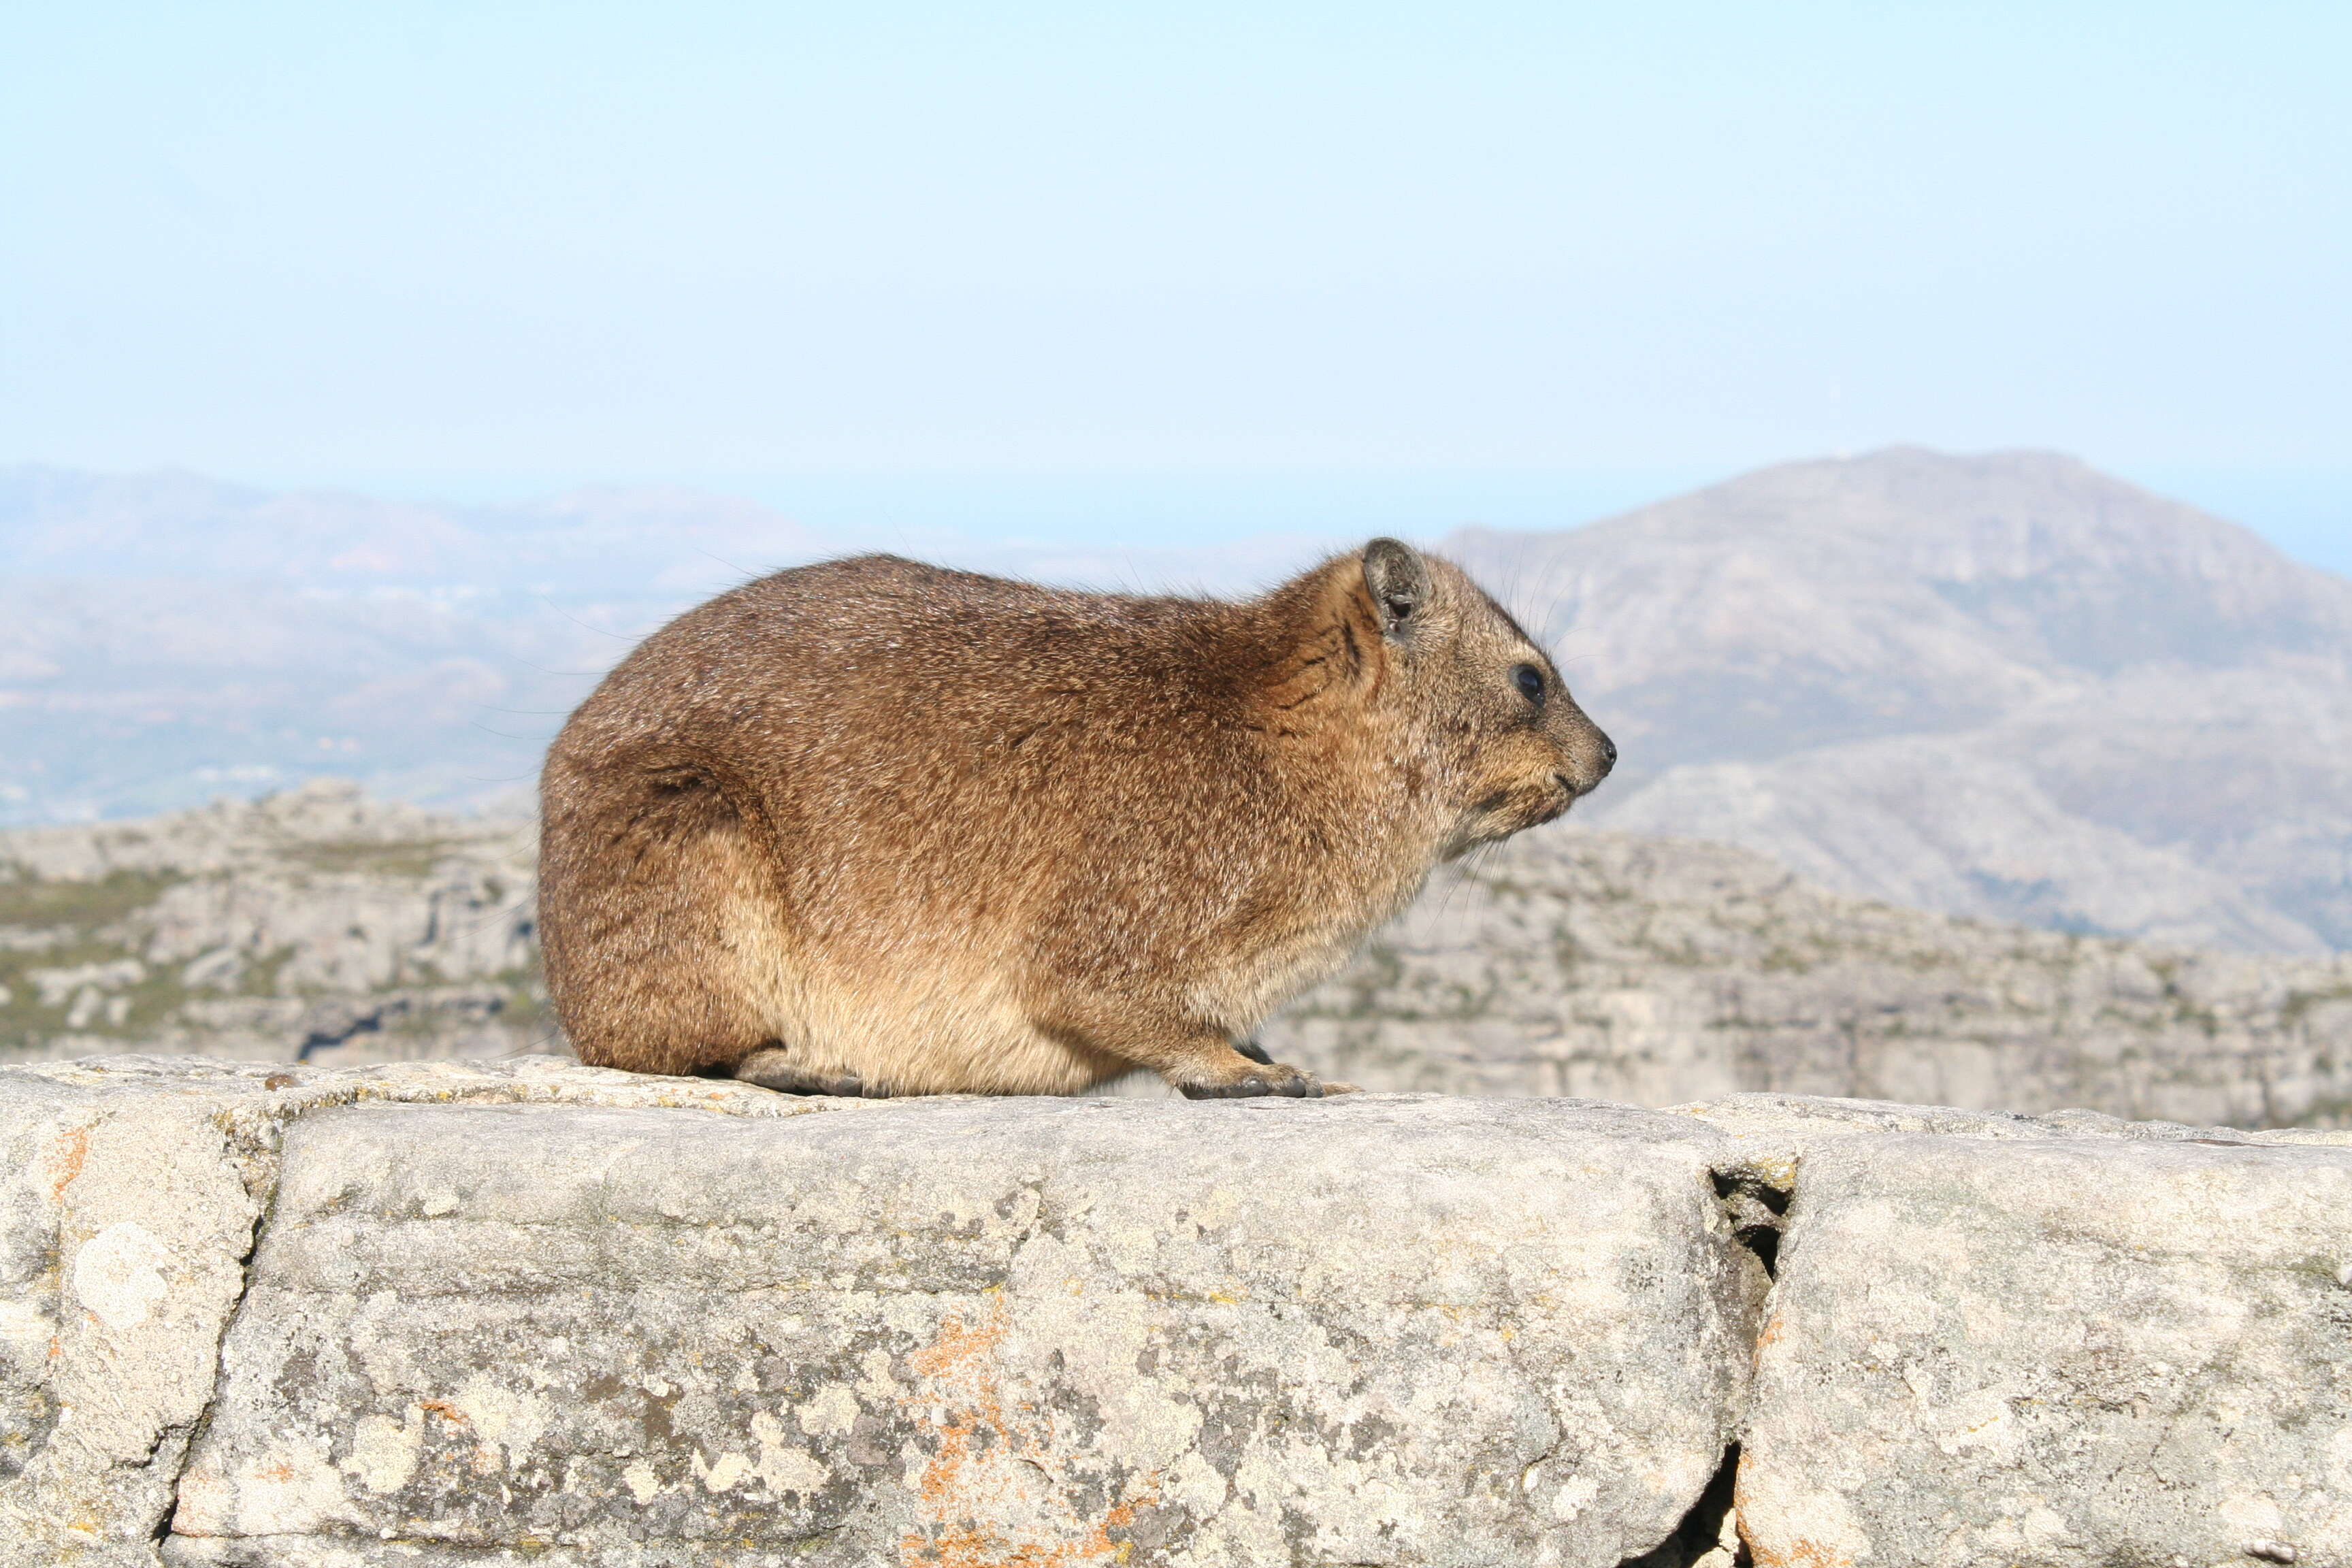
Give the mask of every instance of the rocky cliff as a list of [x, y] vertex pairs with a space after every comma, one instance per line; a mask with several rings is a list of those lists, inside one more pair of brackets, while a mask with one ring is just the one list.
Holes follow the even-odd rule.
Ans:
[[1581, 1094], [1655, 1105], [1740, 1090], [1776, 1090], [2035, 1111], [2083, 1105], [2122, 1116], [2261, 1125], [2352, 1123], [2352, 957], [2299, 959], [2179, 949], [1905, 909], [1829, 891], [1751, 852], [1690, 840], [1566, 828], [1528, 834], [1441, 879], [1341, 977], [1299, 999], [1264, 1032], [1269, 1048], [1321, 1074], [1386, 1089], [1518, 1095]]
[[325, 1050], [357, 1059], [490, 1055], [545, 1046], [553, 1037], [539, 987], [532, 899], [533, 842], [530, 824], [433, 815], [405, 805], [369, 801], [341, 781], [323, 781], [288, 795], [129, 822], [0, 834], [0, 1052], [10, 1058], [74, 1056], [138, 1045], [221, 1057], [288, 1061]]
[[[1286, 1059], [1378, 1089], [1517, 1096], [1580, 1094], [1659, 1105], [1745, 1089], [1892, 1098], [2023, 1111], [2084, 1106], [2130, 1117], [2262, 1126], [2352, 1121], [2352, 961], [2202, 952], [1899, 909], [1824, 890], [1750, 853], [1717, 845], [1555, 826], [1531, 834], [1439, 879], [1402, 922], [1377, 936], [1350, 972], [1287, 1008], [1264, 1037]], [[17, 1059], [133, 1048], [320, 1064], [562, 1048], [536, 977], [530, 824], [435, 816], [323, 782], [291, 795], [135, 822], [0, 834], [0, 1047]], [[1119, 1086], [1129, 1095], [1165, 1092], [1149, 1079]]]
[[727, 1084], [614, 1074], [544, 1058], [334, 1070], [131, 1058], [0, 1068], [0, 1565], [447, 1568], [520, 1559], [557, 1568], [1388, 1564], [1402, 1568], [1842, 1568], [1990, 1563], [2065, 1568], [2352, 1562], [2351, 1134], [2009, 1117], [1846, 1100], [1748, 1095], [1664, 1113], [1588, 1101], [1395, 1096], [1198, 1104], [1034, 1100], [810, 1100]]

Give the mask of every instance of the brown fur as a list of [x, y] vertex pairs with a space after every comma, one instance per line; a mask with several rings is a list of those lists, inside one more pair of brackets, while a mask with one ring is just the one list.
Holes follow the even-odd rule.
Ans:
[[[647, 638], [565, 724], [544, 769], [541, 909], [549, 986], [583, 1061], [656, 1074], [729, 1073], [773, 1087], [851, 1092], [1071, 1093], [1144, 1065], [1192, 1094], [1317, 1093], [1312, 1078], [1235, 1049], [1280, 1001], [1333, 972], [1371, 929], [1403, 908], [1437, 861], [1556, 816], [1608, 773], [1615, 750], [1572, 701], [1548, 658], [1458, 568], [1381, 540], [1246, 603], [1069, 593], [876, 555], [776, 573], [702, 605]], [[1542, 673], [1540, 707], [1513, 683], [1521, 664]]]

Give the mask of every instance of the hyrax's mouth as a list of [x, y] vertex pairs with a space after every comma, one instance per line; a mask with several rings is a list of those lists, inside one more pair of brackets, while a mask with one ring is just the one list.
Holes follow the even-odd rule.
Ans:
[[1494, 794], [1478, 803], [1472, 815], [1475, 842], [1494, 842], [1555, 820], [1567, 813], [1582, 793], [1566, 774], [1557, 773], [1543, 785], [1525, 785]]
[[1552, 821], [1566, 814], [1585, 791], [1580, 789], [1564, 773], [1555, 773], [1551, 782], [1555, 787], [1544, 806], [1527, 825], [1531, 826]]
[[1452, 861], [1475, 848], [1502, 842], [1528, 829], [1550, 822], [1566, 813], [1575, 797], [1574, 793], [1546, 789], [1539, 794], [1523, 787], [1493, 795], [1478, 802], [1465, 814], [1440, 851], [1440, 858]]

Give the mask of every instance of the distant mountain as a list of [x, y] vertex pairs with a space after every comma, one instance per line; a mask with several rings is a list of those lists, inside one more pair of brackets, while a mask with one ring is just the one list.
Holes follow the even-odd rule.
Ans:
[[23, 467], [0, 470], [0, 825], [123, 816], [278, 788], [320, 773], [348, 773], [390, 794], [473, 805], [527, 791], [551, 728], [633, 641], [681, 605], [748, 574], [722, 556], [761, 564], [817, 552], [806, 533], [748, 503], [682, 493], [595, 491], [503, 511], [434, 508], [322, 492], [272, 493], [171, 473], [116, 477]]
[[819, 552], [824, 543], [793, 522], [751, 502], [686, 489], [589, 489], [528, 504], [500, 508], [462, 508], [383, 500], [328, 490], [269, 491], [172, 471], [112, 476], [27, 465], [0, 468], [0, 574], [18, 578], [269, 580], [326, 594], [404, 589], [480, 598], [551, 596], [560, 601], [700, 595], [712, 584]]
[[2352, 582], [2293, 562], [2246, 531], [2045, 453], [1961, 457], [1900, 448], [1850, 460], [1789, 464], [1566, 533], [1459, 533], [1448, 549], [1507, 595], [1558, 647], [1570, 683], [1623, 748], [1624, 762], [1588, 819], [1624, 829], [1711, 838], [1751, 847], [1827, 886], [1915, 906], [2201, 946], [2292, 952], [2352, 947]]

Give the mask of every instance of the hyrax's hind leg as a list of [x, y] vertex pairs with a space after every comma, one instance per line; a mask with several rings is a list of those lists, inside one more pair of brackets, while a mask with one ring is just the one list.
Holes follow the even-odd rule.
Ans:
[[794, 1061], [790, 1052], [772, 1046], [758, 1049], [734, 1067], [735, 1079], [777, 1091], [793, 1094], [888, 1099], [891, 1091], [886, 1084], [866, 1082], [856, 1072], [819, 1069]]
[[640, 1072], [679, 1075], [730, 1068], [777, 1037], [776, 1023], [759, 1004], [758, 972], [776, 965], [782, 912], [745, 825], [710, 781], [688, 773], [580, 773], [575, 768], [550, 787], [541, 878], [541, 922], [548, 983], [557, 1012], [583, 1062]]

